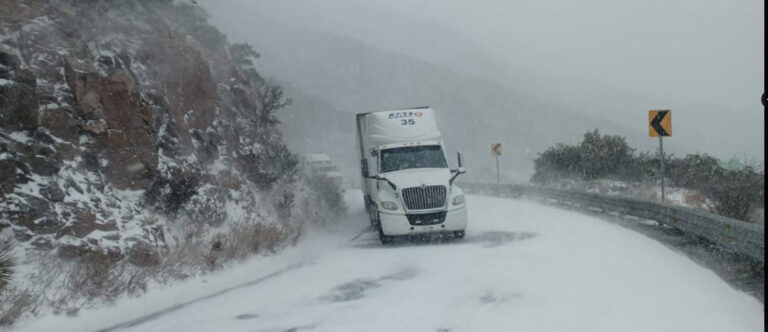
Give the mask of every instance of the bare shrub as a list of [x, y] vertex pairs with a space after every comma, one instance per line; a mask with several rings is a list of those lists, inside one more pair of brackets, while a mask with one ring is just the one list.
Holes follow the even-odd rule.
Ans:
[[27, 313], [34, 315], [37, 314], [39, 307], [39, 294], [35, 294], [28, 290], [11, 289], [10, 291], [4, 293], [0, 298], [0, 326], [11, 326], [22, 314]]
[[98, 252], [90, 252], [82, 257], [79, 262], [75, 263], [70, 270], [66, 280], [66, 288], [74, 291], [88, 300], [101, 299], [109, 302], [113, 301], [122, 294], [134, 295], [145, 291], [147, 282], [152, 272], [152, 267], [138, 267], [125, 261], [113, 262], [108, 255]]
[[217, 268], [224, 263], [233, 260], [241, 260], [255, 253], [266, 252], [272, 253], [286, 246], [291, 234], [296, 231], [271, 225], [247, 223], [236, 223], [231, 225], [227, 232], [217, 234], [213, 237], [210, 251], [208, 255], [209, 268]]
[[700, 208], [706, 208], [707, 198], [703, 193], [697, 191], [693, 191], [685, 194], [684, 198], [684, 202], [686, 205], [693, 206]]
[[296, 218], [300, 223], [326, 227], [335, 224], [346, 214], [347, 208], [342, 195], [340, 187], [330, 178], [321, 174], [310, 173], [303, 177], [304, 184], [308, 189], [301, 199], [297, 207], [298, 211]]
[[6, 287], [11, 280], [13, 275], [13, 269], [15, 264], [13, 259], [11, 256], [12, 246], [10, 240], [6, 240], [2, 243], [0, 243], [0, 293]]
[[242, 184], [240, 178], [234, 174], [229, 170], [221, 170], [218, 174], [217, 181], [220, 186], [224, 188], [233, 190], [238, 191], [242, 189]]
[[183, 237], [174, 242], [170, 247], [162, 251], [160, 257], [160, 263], [155, 271], [153, 278], [156, 282], [164, 283], [170, 280], [183, 280], [193, 275], [197, 271], [201, 271], [206, 269], [205, 255], [208, 250], [205, 243], [206, 233], [209, 228], [207, 224], [194, 223], [186, 224]]
[[199, 170], [193, 167], [179, 168], [181, 167], [173, 167], [168, 170], [167, 174], [155, 174], [149, 187], [144, 194], [144, 199], [147, 204], [155, 207], [167, 215], [175, 217], [177, 212], [194, 196], [196, 195], [201, 184], [201, 175]]

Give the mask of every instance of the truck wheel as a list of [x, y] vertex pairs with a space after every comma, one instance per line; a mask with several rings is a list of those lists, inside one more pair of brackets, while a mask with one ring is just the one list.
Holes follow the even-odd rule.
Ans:
[[388, 236], [383, 233], [383, 230], [380, 223], [378, 225], [378, 229], [380, 240], [383, 245], [387, 245], [391, 244], [394, 238], [394, 236]]
[[465, 237], [465, 231], [455, 231], [453, 234], [456, 239], [461, 239]]
[[379, 214], [375, 207], [373, 206], [369, 206], [368, 212], [371, 226], [375, 227], [380, 224], [379, 218]]
[[364, 196], [364, 204], [365, 210], [368, 214], [370, 211], [370, 199], [366, 196]]

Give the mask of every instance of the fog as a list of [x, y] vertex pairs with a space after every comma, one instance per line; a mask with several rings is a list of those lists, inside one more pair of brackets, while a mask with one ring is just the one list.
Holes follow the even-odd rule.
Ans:
[[[457, 112], [470, 112], [491, 119], [521, 119], [500, 127], [482, 126], [482, 120], [466, 131], [486, 130], [481, 135], [446, 133], [447, 141], [458, 149], [479, 151], [473, 157], [481, 170], [491, 169], [488, 145], [493, 141], [505, 142], [509, 177], [528, 177], [536, 153], [558, 142], [575, 143], [587, 129], [599, 128], [601, 132], [626, 136], [630, 145], [642, 150], [656, 149], [658, 140], [647, 137], [647, 111], [651, 109], [672, 109], [674, 135], [665, 141], [665, 151], [680, 155], [701, 151], [725, 159], [733, 157], [763, 160], [764, 110], [759, 101], [764, 82], [763, 1], [605, 1], [555, 2], [490, 0], [480, 3], [454, 0], [389, 1], [373, 0], [364, 2], [343, 0], [316, 1], [210, 0], [201, 2], [211, 15], [211, 21], [226, 33], [233, 42], [250, 42], [262, 54], [258, 68], [304, 94], [317, 97], [336, 111], [349, 113], [428, 104], [449, 109], [439, 121], [451, 131], [462, 129]], [[537, 134], [512, 136], [503, 130], [519, 131], [533, 116]], [[467, 91], [467, 97], [447, 91]], [[488, 90], [497, 91], [485, 99]]]

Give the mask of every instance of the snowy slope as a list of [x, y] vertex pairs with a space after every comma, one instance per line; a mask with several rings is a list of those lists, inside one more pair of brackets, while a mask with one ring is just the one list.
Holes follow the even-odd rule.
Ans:
[[52, 317], [20, 327], [22, 331], [49, 330], [55, 326], [60, 331], [79, 331], [109, 327], [164, 308], [170, 303], [178, 304], [253, 280], [259, 281], [179, 308], [135, 325], [126, 324], [122, 330], [135, 331], [483, 331], [763, 331], [763, 305], [755, 299], [732, 288], [714, 274], [661, 244], [635, 232], [594, 218], [524, 200], [512, 200], [469, 195], [470, 224], [465, 241], [446, 243], [402, 243], [382, 248], [373, 232], [366, 232], [350, 241], [356, 231], [365, 229], [366, 222], [358, 191], [349, 191], [347, 196], [352, 212], [346, 228], [339, 235], [318, 237], [278, 256], [252, 260], [247, 264], [206, 278], [206, 287], [198, 279], [165, 291], [150, 292], [151, 300], [125, 300], [113, 308], [82, 312], [78, 318]]

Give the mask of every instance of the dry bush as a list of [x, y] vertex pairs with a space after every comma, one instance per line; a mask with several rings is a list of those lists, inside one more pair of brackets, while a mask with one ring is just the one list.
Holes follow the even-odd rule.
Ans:
[[204, 242], [201, 238], [195, 237], [189, 237], [173, 245], [165, 252], [161, 256], [161, 262], [156, 272], [154, 279], [159, 282], [164, 283], [170, 280], [182, 280], [194, 275], [196, 271], [201, 271], [206, 269], [207, 264], [206, 259], [206, 255], [208, 251]]
[[701, 208], [705, 208], [706, 206], [707, 197], [703, 193], [696, 191], [692, 191], [686, 193], [684, 197], [684, 203], [687, 205], [696, 207]]
[[71, 267], [65, 282], [65, 288], [73, 291], [77, 294], [88, 300], [100, 299], [111, 302], [123, 294], [133, 295], [144, 292], [150, 277], [154, 274], [153, 267], [141, 267], [130, 264], [126, 261], [114, 262], [107, 254], [99, 252], [89, 252]]
[[0, 244], [0, 293], [6, 287], [11, 280], [13, 275], [13, 268], [15, 264], [13, 259], [11, 256], [12, 246], [10, 240], [4, 240], [6, 241]]
[[287, 228], [283, 228], [272, 225], [245, 223], [236, 223], [231, 225], [227, 232], [217, 234], [213, 237], [210, 251], [207, 256], [210, 268], [216, 268], [226, 262], [233, 260], [241, 260], [253, 254], [266, 251], [272, 253], [285, 247], [291, 236], [295, 231]]
[[240, 190], [242, 186], [240, 178], [234, 174], [229, 170], [221, 170], [218, 174], [217, 181], [220, 186], [229, 189], [233, 190], [238, 191]]
[[81, 308], [100, 303], [109, 303], [124, 295], [133, 296], [146, 292], [148, 283], [152, 281], [163, 283], [187, 278], [194, 275], [220, 268], [227, 262], [244, 259], [256, 253], [272, 253], [296, 242], [300, 230], [289, 227], [241, 222], [231, 225], [222, 232], [211, 237], [207, 233], [210, 228], [200, 225], [190, 225], [184, 237], [168, 248], [161, 251], [160, 262], [157, 266], [137, 266], [129, 263], [127, 258], [117, 260], [104, 252], [89, 252], [73, 262], [64, 261], [49, 253], [29, 253], [28, 258], [36, 264], [34, 271], [24, 276], [26, 287], [8, 286], [0, 295], [0, 326], [9, 326], [26, 313], [36, 316], [44, 305], [57, 314], [76, 315]]
[[11, 289], [1, 295], [0, 298], [0, 326], [11, 326], [22, 314], [27, 313], [34, 315], [36, 315], [39, 309], [39, 302], [40, 294], [35, 294], [28, 290]]

